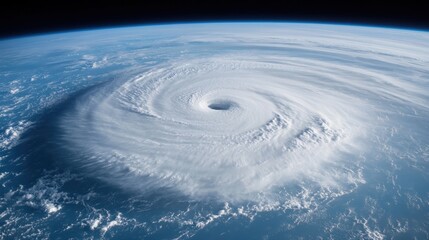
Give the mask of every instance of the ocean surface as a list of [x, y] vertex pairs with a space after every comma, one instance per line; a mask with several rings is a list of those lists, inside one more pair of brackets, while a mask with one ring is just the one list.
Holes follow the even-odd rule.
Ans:
[[0, 239], [315, 239], [429, 239], [429, 33], [421, 31], [358, 26], [290, 23], [250, 22], [157, 25], [78, 31], [0, 40]]

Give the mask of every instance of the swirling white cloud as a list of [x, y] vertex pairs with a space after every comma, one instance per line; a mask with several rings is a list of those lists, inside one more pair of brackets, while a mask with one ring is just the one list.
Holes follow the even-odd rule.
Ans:
[[[412, 67], [415, 74], [423, 71], [429, 55], [420, 37], [413, 46], [400, 42], [394, 31], [380, 35], [377, 31], [357, 28], [353, 33], [340, 26], [336, 28], [310, 25], [297, 26], [287, 25], [258, 29], [257, 34], [233, 25], [227, 28], [207, 30], [199, 29], [191, 35], [184, 34], [170, 41], [183, 47], [160, 49], [159, 54], [169, 60], [154, 64], [149, 68], [133, 64], [132, 69], [111, 83], [92, 90], [77, 100], [74, 107], [60, 117], [61, 143], [76, 156], [70, 160], [85, 168], [95, 177], [139, 192], [177, 192], [193, 199], [215, 198], [224, 201], [253, 200], [261, 195], [277, 198], [279, 190], [298, 182], [312, 182], [314, 186], [342, 191], [349, 185], [363, 182], [359, 171], [347, 172], [351, 165], [357, 166], [356, 159], [369, 149], [368, 137], [383, 124], [377, 118], [385, 103], [407, 102], [417, 108], [427, 105], [426, 93], [419, 86], [419, 82], [408, 77], [406, 67]], [[186, 48], [186, 44], [200, 44], [198, 48]], [[366, 37], [359, 35], [359, 31], [367, 31]], [[108, 65], [108, 58], [103, 58], [103, 65]], [[196, 49], [202, 52], [186, 53]], [[388, 39], [395, 34], [395, 40]]]

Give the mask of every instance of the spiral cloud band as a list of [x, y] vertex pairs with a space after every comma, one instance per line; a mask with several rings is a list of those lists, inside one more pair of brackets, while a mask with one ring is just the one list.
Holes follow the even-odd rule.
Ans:
[[[310, 29], [281, 31], [277, 29], [258, 39], [251, 39], [253, 35], [224, 33], [224, 38], [204, 35], [205, 39], [186, 39], [190, 42], [199, 42], [202, 52], [184, 60], [178, 55], [166, 62], [157, 64], [144, 71], [126, 75], [119, 80], [90, 92], [77, 102], [75, 107], [63, 116], [61, 124], [65, 145], [78, 155], [74, 160], [91, 171], [95, 176], [142, 192], [173, 191], [197, 199], [212, 197], [222, 200], [250, 200], [261, 194], [270, 195], [291, 183], [299, 181], [311, 181], [325, 188], [341, 189], [343, 185], [361, 181], [358, 172], [345, 173], [344, 168], [348, 161], [357, 161], [345, 156], [357, 156], [364, 153], [363, 134], [369, 130], [377, 127], [377, 111], [383, 108], [379, 99], [391, 101], [408, 101], [420, 105], [417, 88], [407, 88], [412, 94], [399, 90], [404, 86], [412, 84], [391, 76], [391, 68], [402, 71], [405, 51], [401, 49], [413, 47], [376, 39], [371, 46], [344, 33], [342, 37], [328, 31], [313, 34]], [[391, 44], [398, 55], [386, 55], [381, 52]]]
[[[125, 179], [132, 180], [142, 189], [175, 188], [188, 195], [202, 196], [213, 193], [222, 197], [235, 198], [267, 190], [275, 186], [281, 186], [295, 178], [313, 174], [323, 161], [330, 161], [334, 152], [341, 149], [347, 151], [350, 140], [354, 140], [362, 113], [358, 107], [348, 106], [347, 102], [359, 102], [359, 100], [316, 85], [312, 82], [319, 75], [302, 78], [303, 74], [313, 74], [303, 65], [288, 66], [282, 63], [261, 63], [253, 61], [224, 59], [199, 61], [157, 69], [110, 89], [90, 95], [86, 106], [79, 105], [64, 121], [65, 136], [71, 144], [91, 157], [91, 162], [83, 162], [101, 171], [117, 178], [126, 170]], [[329, 178], [329, 171], [324, 171], [320, 177]]]

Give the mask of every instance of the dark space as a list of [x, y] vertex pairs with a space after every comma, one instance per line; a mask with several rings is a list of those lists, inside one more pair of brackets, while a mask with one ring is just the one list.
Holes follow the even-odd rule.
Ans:
[[129, 25], [179, 22], [230, 21], [256, 21], [260, 20], [275, 21], [321, 22], [351, 24], [376, 25], [406, 28], [429, 29], [429, 16], [423, 3], [408, 1], [391, 1], [387, 3], [361, 1], [357, 2], [347, 1], [338, 2], [320, 1], [247, 1], [168, 1], [163, 0], [153, 1], [59, 1], [55, 2], [45, 1], [21, 1], [1, 1], [0, 6], [0, 37], [10, 37], [38, 33], [73, 30], [102, 27]]

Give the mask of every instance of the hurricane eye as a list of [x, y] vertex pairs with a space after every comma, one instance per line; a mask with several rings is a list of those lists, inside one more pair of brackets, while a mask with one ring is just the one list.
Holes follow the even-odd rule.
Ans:
[[228, 110], [233, 107], [233, 103], [228, 101], [216, 101], [209, 104], [208, 103], [208, 108], [213, 109], [211, 110], [224, 111]]

